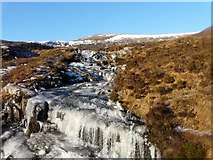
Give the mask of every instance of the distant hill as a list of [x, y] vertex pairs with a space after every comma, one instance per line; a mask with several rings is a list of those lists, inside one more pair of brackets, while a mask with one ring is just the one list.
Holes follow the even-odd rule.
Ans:
[[121, 44], [125, 44], [138, 43], [145, 42], [162, 41], [169, 40], [195, 34], [194, 32], [190, 33], [186, 33], [168, 34], [158, 34], [154, 35], [150, 34], [151, 35], [139, 34], [99, 34], [93, 35], [86, 37], [73, 41], [47, 41], [39, 42], [37, 43], [45, 44], [49, 46], [59, 47], [78, 46], [86, 45], [88, 48], [88, 45], [92, 46], [97, 47], [97, 45], [105, 46], [109, 46]]
[[213, 26], [211, 26], [207, 28], [200, 32], [196, 34], [193, 35], [195, 36], [210, 36], [211, 34], [212, 29], [213, 31]]

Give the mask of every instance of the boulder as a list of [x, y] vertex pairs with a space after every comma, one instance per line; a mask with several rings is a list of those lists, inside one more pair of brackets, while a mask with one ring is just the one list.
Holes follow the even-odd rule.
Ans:
[[25, 111], [26, 127], [25, 134], [29, 135], [29, 134], [38, 132], [40, 131], [42, 126], [38, 123], [43, 122], [45, 122], [46, 121], [48, 117], [49, 105], [45, 100], [40, 97], [33, 97], [28, 100], [28, 102]]

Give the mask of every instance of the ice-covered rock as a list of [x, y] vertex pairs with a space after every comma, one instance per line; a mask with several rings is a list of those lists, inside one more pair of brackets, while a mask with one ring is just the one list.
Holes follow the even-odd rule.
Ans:
[[0, 136], [0, 140], [2, 144], [3, 143], [7, 140], [13, 136], [14, 136], [15, 132], [12, 130], [8, 130], [10, 131], [6, 131]]
[[41, 99], [37, 99], [33, 97], [34, 98], [29, 99], [26, 107], [25, 111], [26, 127], [25, 134], [28, 135], [32, 133], [36, 133], [40, 131], [42, 127], [40, 122], [45, 122], [47, 120], [48, 116], [49, 104], [45, 101]]
[[22, 133], [20, 133], [18, 134], [7, 141], [5, 143], [2, 147], [1, 150], [2, 153], [0, 155], [1, 160], [3, 158], [22, 158], [20, 159], [28, 158], [32, 158], [34, 157], [34, 153], [30, 151], [26, 145], [25, 146], [26, 137], [24, 137], [23, 138]]

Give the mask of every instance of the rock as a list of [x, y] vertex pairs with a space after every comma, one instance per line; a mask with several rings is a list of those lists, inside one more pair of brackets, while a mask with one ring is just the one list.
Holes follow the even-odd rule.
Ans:
[[21, 109], [18, 107], [20, 106], [18, 106], [12, 102], [12, 101], [11, 97], [8, 102], [5, 104], [3, 112], [8, 115], [6, 119], [5, 119], [8, 123], [8, 121], [11, 122], [15, 122], [20, 121], [23, 117], [23, 113]]
[[3, 107], [2, 105], [4, 115], [8, 115], [4, 117], [4, 121], [6, 122], [10, 122], [19, 121], [23, 118], [24, 113], [27, 102], [27, 100], [31, 97], [35, 95], [35, 92], [34, 92], [30, 90], [19, 86], [14, 84], [7, 84], [3, 89], [2, 87], [1, 92], [4, 92], [9, 94], [10, 95], [6, 102], [5, 103]]
[[41, 104], [39, 104], [36, 106], [37, 116], [37, 120], [42, 121], [43, 122], [47, 120], [48, 116], [48, 111], [49, 109], [48, 104], [45, 100], [45, 102]]
[[29, 97], [35, 96], [35, 92], [25, 88], [19, 86], [14, 84], [8, 83], [10, 84], [8, 84], [0, 90], [2, 91], [0, 92], [6, 92], [12, 95], [16, 95], [21, 94], [26, 96]]
[[63, 80], [62, 76], [56, 75], [54, 76], [43, 76], [45, 77], [41, 80], [35, 80], [33, 87], [37, 89], [45, 88], [46, 89], [52, 88], [60, 86], [64, 85], [63, 84]]
[[35, 133], [39, 132], [42, 126], [38, 123], [43, 122], [45, 122], [47, 120], [48, 116], [49, 106], [47, 102], [40, 97], [33, 97], [28, 100], [28, 101], [25, 112], [25, 118], [27, 123], [26, 126], [26, 131], [24, 131], [28, 134]]
[[29, 129], [30, 133], [36, 133], [40, 131], [40, 125], [37, 121], [35, 117], [32, 117], [30, 120], [29, 125]]
[[11, 130], [10, 131], [6, 131], [3, 133], [2, 134], [0, 137], [0, 141], [3, 143], [10, 138], [15, 135], [15, 132]]
[[30, 131], [27, 127], [25, 130], [24, 128], [24, 135], [28, 137], [30, 137]]

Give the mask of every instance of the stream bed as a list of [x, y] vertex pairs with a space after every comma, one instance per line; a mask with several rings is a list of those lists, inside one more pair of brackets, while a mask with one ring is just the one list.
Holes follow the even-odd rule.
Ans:
[[[92, 51], [84, 51], [80, 54], [82, 58], [80, 62], [72, 62], [67, 70], [67, 74], [71, 77], [70, 84], [62, 87], [41, 91], [35, 96], [28, 100], [25, 112], [25, 117], [22, 122], [13, 126], [2, 134], [0, 138], [2, 141], [1, 154], [1, 158], [13, 157], [14, 158], [91, 158], [89, 157], [98, 158], [160, 158], [160, 151], [152, 144], [147, 140], [147, 129], [143, 119], [138, 118], [123, 109], [121, 105], [117, 102], [113, 102], [109, 100], [109, 96], [111, 89], [111, 81], [115, 75], [114, 68], [109, 66], [104, 69], [97, 65], [97, 58], [93, 55], [97, 54]], [[40, 129], [38, 133], [31, 133], [29, 137], [25, 136], [32, 126], [32, 120], [35, 116]], [[91, 78], [90, 81], [84, 81], [86, 75]]]

